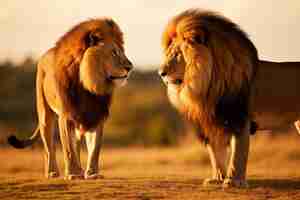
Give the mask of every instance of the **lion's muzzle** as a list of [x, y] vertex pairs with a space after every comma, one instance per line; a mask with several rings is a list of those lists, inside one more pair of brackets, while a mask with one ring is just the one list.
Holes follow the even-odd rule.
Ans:
[[161, 77], [163, 77], [167, 75], [167, 72], [163, 70], [159, 70], [158, 72]]
[[161, 77], [163, 81], [167, 86], [171, 84], [174, 85], [181, 85], [183, 83], [183, 79], [179, 78], [171, 78], [166, 71], [162, 70], [158, 70], [160, 71], [158, 72]]

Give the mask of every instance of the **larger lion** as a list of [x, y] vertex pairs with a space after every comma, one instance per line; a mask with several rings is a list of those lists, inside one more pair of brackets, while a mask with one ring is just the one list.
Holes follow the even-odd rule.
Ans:
[[[200, 139], [205, 142], [209, 152], [212, 168], [212, 177], [204, 181], [204, 185], [217, 184], [221, 184], [225, 187], [233, 186], [238, 187], [244, 187], [247, 185], [246, 178], [246, 174], [249, 146], [249, 138], [251, 119], [250, 106], [252, 91], [252, 87], [257, 69], [258, 63], [257, 51], [255, 47], [244, 32], [235, 24], [228, 19], [212, 12], [193, 9], [184, 12], [174, 17], [168, 24], [163, 34], [162, 46], [163, 46], [165, 58], [159, 72], [167, 87], [169, 98], [172, 104], [192, 122], [198, 127], [198, 134]], [[227, 146], [232, 147], [229, 156], [227, 152]]]
[[[38, 63], [36, 82], [36, 94], [38, 117], [38, 125], [34, 134], [31, 138], [23, 141], [18, 140], [15, 136], [9, 137], [9, 142], [14, 146], [18, 148], [23, 148], [33, 143], [39, 134], [41, 135], [45, 149], [45, 162], [46, 166], [45, 173], [48, 178], [60, 176], [56, 160], [56, 153], [53, 130], [56, 117], [57, 115], [61, 141], [63, 149], [65, 165], [65, 178], [69, 179], [82, 178], [91, 179], [99, 177], [99, 170], [98, 163], [102, 137], [103, 125], [108, 116], [114, 87], [127, 81], [132, 65], [125, 55], [123, 44], [123, 35], [119, 27], [112, 19], [104, 18], [87, 20], [77, 25], [59, 39], [55, 46], [46, 52], [41, 58]], [[85, 137], [88, 153], [87, 166], [85, 171], [82, 169], [80, 161], [80, 145], [82, 137]]]

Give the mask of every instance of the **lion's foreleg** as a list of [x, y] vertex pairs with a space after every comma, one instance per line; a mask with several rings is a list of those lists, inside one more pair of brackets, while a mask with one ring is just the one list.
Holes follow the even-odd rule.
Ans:
[[102, 176], [98, 174], [99, 168], [99, 156], [102, 143], [103, 128], [103, 124], [101, 123], [96, 129], [95, 131], [89, 131], [85, 133], [85, 137], [88, 153], [87, 167], [85, 173], [85, 178], [88, 179], [92, 179], [101, 178]]
[[231, 187], [229, 186], [238, 187], [247, 187], [246, 176], [247, 165], [249, 149], [249, 144], [250, 124], [251, 123], [247, 122], [245, 127], [241, 133], [235, 134], [232, 135], [230, 143], [231, 147], [231, 152], [228, 169], [227, 174], [227, 176], [224, 182], [224, 187]]
[[212, 178], [205, 179], [203, 184], [206, 185], [212, 185], [221, 184], [223, 181], [225, 177], [226, 173], [226, 169], [227, 153], [227, 147], [224, 145], [217, 146], [208, 144], [207, 147], [206, 145], [209, 154], [212, 168]]
[[78, 154], [78, 150], [76, 147], [76, 138], [74, 128], [64, 117], [59, 117], [59, 122], [60, 136], [64, 155], [65, 167], [65, 178], [68, 179], [74, 179], [83, 178], [83, 171], [81, 167], [80, 160]]
[[44, 83], [45, 73], [43, 72], [41, 64], [38, 64], [37, 72], [36, 87], [36, 99], [40, 132], [42, 140], [44, 145], [45, 155], [45, 174], [47, 178], [51, 178], [58, 177], [59, 175], [59, 171], [57, 166], [56, 157], [56, 151], [54, 137], [54, 115], [44, 97], [44, 92], [43, 87]]
[[81, 163], [81, 158], [80, 160], [81, 156], [81, 145], [82, 145], [81, 143], [83, 135], [84, 132], [83, 132], [76, 128], [75, 131], [76, 138], [75, 140], [75, 144], [76, 156], [80, 163]]

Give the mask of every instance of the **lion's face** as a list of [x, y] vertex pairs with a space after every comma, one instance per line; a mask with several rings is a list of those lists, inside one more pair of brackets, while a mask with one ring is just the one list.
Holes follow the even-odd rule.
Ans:
[[132, 64], [126, 56], [124, 52], [123, 46], [119, 44], [115, 38], [101, 29], [93, 32], [88, 35], [87, 42], [89, 46], [85, 51], [80, 65], [80, 79], [86, 89], [98, 94], [109, 92], [113, 86], [120, 86], [126, 84], [129, 75], [132, 68]]
[[107, 48], [107, 52], [103, 54], [105, 55], [103, 56], [107, 56], [106, 63], [104, 63], [104, 69], [106, 73], [106, 76], [108, 80], [113, 82], [117, 86], [126, 84], [126, 82], [129, 76], [130, 72], [132, 68], [132, 64], [126, 56], [123, 50], [119, 48], [115, 45], [111, 45]]
[[168, 88], [176, 90], [180, 89], [184, 81], [184, 77], [186, 65], [186, 62], [183, 56], [183, 54], [181, 50], [181, 45], [179, 45], [174, 42], [174, 43], [170, 45], [170, 47], [166, 50], [165, 55], [165, 60], [159, 71], [159, 73], [161, 76], [163, 81], [166, 85]]
[[[102, 76], [105, 76], [106, 80], [113, 83], [118, 86], [119, 84], [124, 83], [125, 83], [129, 75], [132, 68], [132, 64], [126, 56], [123, 50], [121, 49], [116, 45], [112, 43], [101, 43], [96, 46], [89, 47], [86, 51], [84, 55], [85, 59], [91, 60], [95, 59], [95, 64], [97, 68], [102, 68], [96, 71], [101, 72], [103, 72]], [[83, 59], [82, 62], [89, 62]]]
[[195, 65], [200, 66], [200, 68], [205, 68], [212, 63], [211, 53], [208, 47], [205, 42], [205, 36], [203, 32], [199, 31], [194, 35], [172, 35], [174, 33], [165, 33], [167, 34], [172, 34], [168, 36], [168, 41], [164, 41], [164, 50], [165, 58], [159, 70], [159, 73], [167, 87], [168, 87], [168, 91], [173, 91], [180, 92], [185, 86], [189, 85], [189, 87], [197, 87], [194, 82], [196, 77], [193, 76], [198, 73]]

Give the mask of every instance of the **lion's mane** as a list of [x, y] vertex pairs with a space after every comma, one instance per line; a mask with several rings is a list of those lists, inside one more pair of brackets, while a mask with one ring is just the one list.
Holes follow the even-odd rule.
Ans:
[[[182, 107], [180, 110], [191, 120], [196, 123], [200, 130], [199, 136], [206, 141], [212, 142], [217, 140], [218, 135], [222, 141], [226, 140], [226, 135], [234, 134], [238, 134], [245, 125], [251, 114], [249, 110], [252, 85], [256, 73], [258, 60], [257, 51], [255, 47], [246, 34], [235, 24], [228, 19], [215, 13], [201, 10], [188, 10], [173, 18], [168, 24], [163, 35], [163, 40], [162, 45], [166, 51], [174, 38], [179, 36], [187, 40], [190, 38], [192, 48], [187, 48], [183, 53], [186, 64], [183, 84], [182, 89], [179, 95]], [[193, 42], [197, 43], [198, 35], [200, 36], [201, 43], [206, 46], [206, 50], [198, 51]]]
[[[56, 78], [59, 82], [59, 90], [62, 90], [66, 97], [65, 104], [67, 115], [72, 116], [74, 120], [83, 126], [83, 128], [87, 130], [95, 127], [98, 122], [105, 119], [109, 113], [109, 108], [111, 101], [111, 90], [107, 89], [104, 91], [103, 87], [109, 87], [109, 85], [104, 79], [103, 66], [94, 66], [96, 63], [89, 64], [89, 63], [81, 65], [85, 53], [89, 47], [89, 39], [90, 34], [99, 30], [106, 32], [109, 37], [115, 42], [120, 49], [124, 50], [123, 43], [123, 35], [119, 27], [113, 20], [106, 18], [101, 18], [97, 19], [92, 19], [78, 24], [60, 38], [56, 43], [54, 48], [55, 52], [55, 74]], [[100, 81], [103, 81], [101, 85]], [[84, 70], [83, 72], [79, 70]]]

